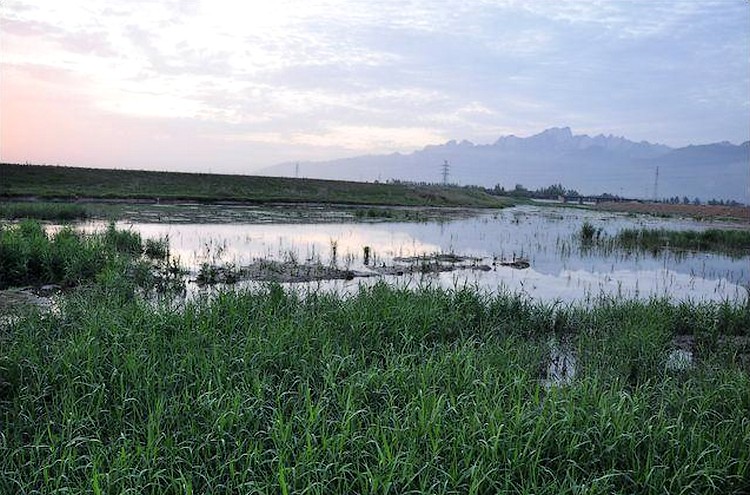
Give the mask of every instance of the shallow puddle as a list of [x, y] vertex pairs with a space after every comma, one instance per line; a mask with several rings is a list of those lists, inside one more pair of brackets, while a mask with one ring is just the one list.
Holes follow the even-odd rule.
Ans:
[[548, 388], [554, 386], [559, 386], [568, 384], [574, 379], [576, 372], [576, 358], [572, 348], [569, 342], [553, 338], [548, 341], [549, 353], [542, 379], [543, 384]]

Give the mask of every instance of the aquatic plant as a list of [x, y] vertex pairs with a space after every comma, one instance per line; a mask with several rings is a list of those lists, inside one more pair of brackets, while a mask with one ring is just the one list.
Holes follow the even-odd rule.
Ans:
[[170, 257], [169, 244], [169, 237], [165, 237], [160, 239], [146, 239], [143, 250], [145, 255], [150, 258], [156, 260], [166, 260]]
[[745, 255], [750, 255], [750, 231], [734, 229], [708, 229], [704, 231], [686, 230], [644, 229], [624, 229], [617, 233], [614, 242], [621, 247], [628, 249], [637, 248], [652, 251], [659, 251], [665, 249], [681, 249], [701, 251], [714, 251], [732, 254]]
[[586, 221], [581, 229], [579, 236], [582, 246], [587, 247], [595, 246], [608, 252], [618, 249], [629, 251], [638, 251], [649, 252], [655, 255], [668, 250], [673, 252], [688, 251], [705, 251], [722, 253], [734, 257], [750, 256], [750, 230], [730, 229], [708, 229], [703, 231], [687, 230], [650, 229], [646, 228], [636, 229], [622, 229], [614, 235], [605, 235]]
[[580, 232], [580, 238], [581, 242], [585, 245], [589, 245], [600, 238], [602, 233], [601, 229], [595, 228], [589, 221], [585, 221], [582, 226]]

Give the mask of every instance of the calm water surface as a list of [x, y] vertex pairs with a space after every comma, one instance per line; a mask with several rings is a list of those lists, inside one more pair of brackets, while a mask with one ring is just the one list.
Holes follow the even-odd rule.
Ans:
[[[451, 287], [467, 284], [493, 291], [520, 291], [535, 299], [546, 301], [591, 301], [601, 296], [648, 297], [665, 296], [680, 300], [721, 300], [744, 301], [747, 297], [745, 286], [750, 285], [750, 258], [733, 259], [722, 255], [703, 253], [665, 253], [661, 255], [589, 252], [582, 251], [575, 238], [585, 220], [610, 235], [624, 228], [655, 228], [703, 230], [712, 226], [698, 221], [679, 219], [665, 219], [564, 208], [523, 206], [480, 213], [473, 218], [429, 223], [319, 223], [311, 224], [203, 223], [197, 224], [119, 223], [118, 227], [135, 229], [145, 238], [169, 238], [171, 253], [194, 273], [204, 263], [225, 263], [248, 264], [258, 259], [291, 260], [306, 262], [336, 263], [339, 267], [367, 271], [363, 257], [365, 245], [370, 248], [372, 263], [392, 265], [394, 257], [439, 253], [452, 253], [482, 258], [480, 263], [492, 266], [493, 260], [509, 260], [519, 256], [528, 259], [532, 266], [524, 271], [495, 265], [491, 271], [461, 270], [437, 274], [379, 278], [398, 284], [438, 284]], [[315, 285], [347, 291], [376, 279], [356, 279], [348, 282], [338, 281]]]

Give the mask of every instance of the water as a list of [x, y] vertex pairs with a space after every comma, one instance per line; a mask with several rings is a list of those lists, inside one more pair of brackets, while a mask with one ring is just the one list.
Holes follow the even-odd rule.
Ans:
[[[135, 229], [145, 238], [169, 238], [171, 253], [194, 274], [202, 263], [218, 264], [230, 262], [240, 266], [260, 259], [335, 264], [342, 268], [366, 271], [374, 266], [391, 265], [395, 257], [450, 253], [481, 258], [480, 263], [491, 267], [490, 271], [460, 270], [436, 274], [377, 277], [393, 283], [410, 284], [437, 284], [449, 287], [469, 285], [492, 291], [519, 291], [537, 300], [570, 302], [593, 301], [601, 297], [668, 297], [678, 300], [717, 300], [744, 301], [748, 297], [744, 286], [750, 285], [750, 264], [748, 258], [734, 259], [719, 254], [697, 253], [629, 254], [618, 251], [607, 253], [582, 251], [574, 239], [585, 220], [611, 236], [624, 228], [655, 228], [703, 230], [712, 226], [697, 221], [639, 216], [565, 208], [522, 206], [502, 210], [484, 211], [470, 218], [424, 223], [309, 223], [264, 224], [252, 223], [119, 223], [118, 227]], [[345, 291], [354, 289], [363, 283], [373, 283], [374, 278], [320, 283], [316, 285]], [[531, 266], [524, 270], [500, 266], [498, 261], [526, 258]], [[370, 262], [365, 266], [364, 249], [369, 246]], [[87, 229], [102, 228], [96, 224], [89, 224]]]

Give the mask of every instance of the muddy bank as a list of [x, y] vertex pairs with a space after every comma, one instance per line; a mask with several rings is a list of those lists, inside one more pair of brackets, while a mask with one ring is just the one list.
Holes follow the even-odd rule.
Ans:
[[470, 270], [489, 271], [493, 268], [487, 264], [482, 263], [482, 258], [458, 255], [451, 253], [435, 253], [409, 257], [393, 257], [393, 265], [384, 265], [373, 267], [373, 270], [382, 275], [394, 275], [399, 276], [407, 274], [448, 272], [458, 270]]
[[194, 280], [197, 285], [229, 284], [246, 281], [289, 283], [299, 283], [330, 280], [351, 280], [357, 277], [367, 277], [376, 276], [376, 273], [337, 268], [329, 265], [297, 263], [288, 261], [282, 262], [270, 260], [260, 260], [252, 264], [241, 266], [228, 265], [214, 266], [204, 265]]
[[521, 258], [510, 261], [492, 260], [491, 265], [480, 258], [453, 254], [437, 253], [436, 254], [407, 257], [394, 257], [392, 265], [383, 263], [370, 266], [365, 270], [357, 270], [319, 263], [300, 263], [293, 261], [278, 261], [263, 259], [247, 265], [238, 266], [233, 264], [214, 265], [204, 264], [193, 281], [198, 285], [229, 284], [246, 281], [289, 283], [299, 283], [320, 281], [341, 280], [382, 276], [400, 276], [410, 274], [434, 274], [459, 270], [490, 271], [499, 266], [503, 266], [518, 269], [529, 268], [529, 262]]
[[40, 212], [29, 216], [36, 219], [47, 208], [53, 210], [68, 206], [80, 209], [78, 219], [130, 221], [140, 223], [238, 223], [261, 224], [284, 223], [351, 223], [416, 222], [441, 222], [469, 218], [483, 213], [486, 209], [456, 206], [404, 206], [394, 205], [261, 202], [226, 201], [206, 202], [179, 200], [106, 199], [80, 198], [72, 201], [54, 200], [25, 197], [11, 200], [0, 198], [0, 206], [5, 205], [11, 210], [27, 205], [35, 207]]

